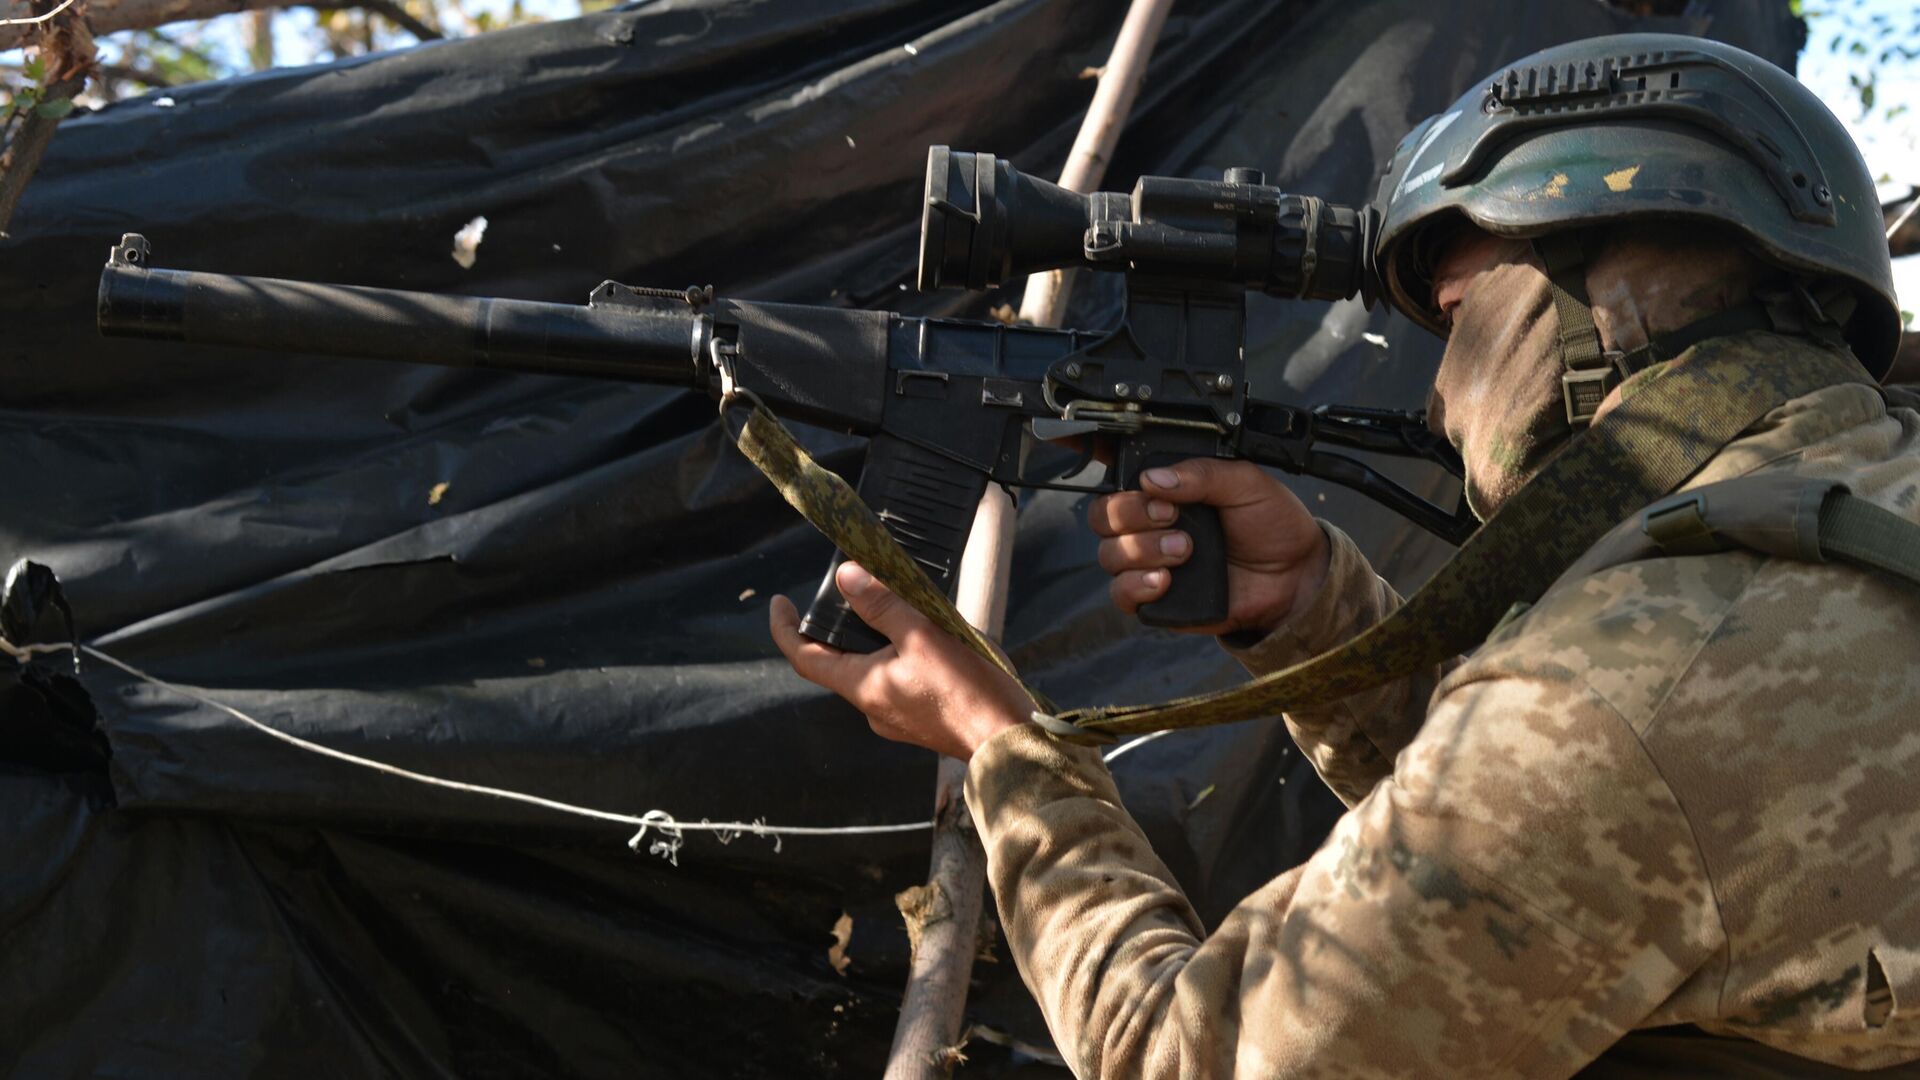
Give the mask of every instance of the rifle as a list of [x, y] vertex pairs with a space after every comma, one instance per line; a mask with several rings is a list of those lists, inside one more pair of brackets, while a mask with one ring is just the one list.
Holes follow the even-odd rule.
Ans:
[[[922, 220], [917, 286], [981, 289], [1031, 273], [1074, 266], [1126, 274], [1126, 300], [1119, 325], [1099, 332], [908, 316], [882, 311], [730, 300], [703, 288], [673, 291], [602, 282], [583, 306], [345, 286], [154, 268], [146, 238], [129, 232], [114, 246], [101, 278], [97, 321], [102, 334], [647, 383], [720, 393], [726, 388], [749, 392], [778, 416], [868, 437], [868, 452], [855, 489], [933, 580], [949, 592], [985, 484], [1101, 493], [1137, 488], [1142, 470], [1195, 457], [1241, 458], [1352, 487], [1456, 545], [1478, 525], [1462, 504], [1449, 514], [1355, 459], [1320, 449], [1332, 445], [1429, 460], [1461, 477], [1459, 455], [1427, 428], [1424, 413], [1326, 405], [1308, 408], [1250, 397], [1242, 354], [1247, 290], [1293, 299], [1374, 299], [1376, 210], [1351, 208], [1267, 186], [1257, 169], [1231, 168], [1220, 181], [1143, 176], [1131, 192], [1072, 193], [988, 155], [931, 147]], [[1179, 517], [1194, 546], [1163, 597], [1139, 610], [1147, 625], [1177, 627], [1219, 622], [1226, 614], [1224, 542], [1215, 509], [1188, 505]], [[801, 625], [804, 635], [840, 648], [866, 653], [886, 643], [852, 613], [834, 585], [838, 551]], [[1034, 447], [1055, 440], [1078, 440], [1082, 459], [1066, 472], [1039, 476]], [[1100, 439], [1113, 460], [1102, 481], [1077, 484]]]

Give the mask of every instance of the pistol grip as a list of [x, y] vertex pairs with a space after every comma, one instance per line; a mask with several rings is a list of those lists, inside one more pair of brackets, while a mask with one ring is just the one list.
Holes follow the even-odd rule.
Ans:
[[[1187, 562], [1169, 569], [1169, 587], [1161, 598], [1139, 607], [1138, 617], [1144, 625], [1166, 628], [1184, 628], [1224, 622], [1228, 612], [1227, 573], [1225, 537], [1216, 506], [1194, 503], [1178, 505], [1178, 516], [1172, 527], [1188, 534], [1192, 544]], [[1140, 463], [1139, 471], [1154, 467], [1172, 465], [1191, 455], [1153, 455]], [[1125, 487], [1138, 489], [1138, 473], [1124, 480]]]
[[[884, 433], [873, 438], [855, 491], [880, 518], [892, 536], [951, 599], [957, 571], [987, 479], [985, 474], [965, 465]], [[871, 653], [889, 644], [886, 638], [863, 623], [848, 605], [835, 584], [835, 575], [845, 556], [837, 550], [800, 626], [802, 635], [850, 652]]]

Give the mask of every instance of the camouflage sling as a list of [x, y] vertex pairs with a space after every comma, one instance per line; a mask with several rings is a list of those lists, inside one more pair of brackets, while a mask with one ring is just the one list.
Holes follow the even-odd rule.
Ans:
[[[1514, 602], [1534, 600], [1590, 547], [1623, 519], [1679, 487], [1725, 445], [1778, 405], [1829, 385], [1874, 382], [1853, 357], [1835, 350], [1797, 350], [1787, 357], [1759, 347], [1753, 334], [1707, 341], [1624, 386], [1622, 400], [1553, 458], [1392, 615], [1338, 648], [1233, 688], [1151, 705], [1080, 708], [1054, 715], [1038, 694], [1035, 721], [1056, 737], [1078, 742], [1107, 742], [1117, 735], [1232, 722], [1321, 706], [1409, 675], [1476, 647]], [[735, 441], [802, 515], [914, 607], [1012, 676], [1011, 665], [968, 624], [895, 543], [846, 483], [811, 461], [757, 402], [752, 416]], [[1873, 550], [1902, 549], [1901, 539], [1883, 537]]]
[[747, 399], [749, 414], [737, 432], [727, 425], [737, 446], [808, 522], [833, 541], [838, 548], [923, 615], [1021, 684], [1041, 712], [1051, 712], [1049, 700], [1024, 683], [1005, 656], [977, 629], [965, 620], [940, 588], [930, 580], [916, 561], [898, 544], [874, 512], [842, 478], [816, 463], [758, 398], [746, 391], [733, 391], [722, 397], [722, 416], [739, 399]]

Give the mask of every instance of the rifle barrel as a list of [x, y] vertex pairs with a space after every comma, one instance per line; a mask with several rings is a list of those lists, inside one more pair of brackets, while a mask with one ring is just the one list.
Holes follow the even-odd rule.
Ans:
[[702, 388], [706, 385], [695, 355], [695, 316], [609, 306], [595, 307], [310, 283], [279, 279], [160, 269], [115, 260], [103, 272], [98, 297], [98, 325], [102, 334], [465, 367], [479, 367]]

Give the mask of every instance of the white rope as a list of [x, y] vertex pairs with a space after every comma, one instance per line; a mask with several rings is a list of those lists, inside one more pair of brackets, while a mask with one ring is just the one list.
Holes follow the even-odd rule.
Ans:
[[1103, 762], [1110, 764], [1123, 755], [1140, 746], [1149, 743], [1172, 733], [1175, 729], [1170, 728], [1149, 733], [1117, 746], [1103, 755]]
[[[709, 832], [724, 844], [744, 834], [773, 838], [778, 853], [782, 836], [831, 836], [903, 833], [932, 829], [933, 821], [888, 825], [838, 827], [769, 825], [762, 819], [749, 822], [681, 822], [663, 810], [652, 810], [638, 816], [595, 809], [506, 789], [451, 780], [405, 769], [324, 746], [272, 727], [239, 710], [192, 689], [169, 682], [83, 643], [78, 650], [142, 681], [223, 712], [265, 734], [306, 751], [418, 783], [532, 805], [577, 816], [639, 827], [628, 845], [637, 852], [650, 831], [658, 833], [647, 850], [677, 865], [677, 856], [686, 832]], [[66, 652], [74, 647], [66, 644], [33, 644], [18, 648], [0, 639], [0, 650], [23, 662], [36, 655]]]
[[[80, 644], [78, 651], [161, 689], [220, 711], [263, 733], [302, 750], [403, 779], [432, 786], [522, 803], [573, 815], [638, 827], [627, 845], [638, 853], [650, 832], [656, 833], [647, 850], [677, 866], [677, 858], [687, 832], [707, 832], [724, 845], [744, 834], [773, 838], [775, 853], [779, 853], [783, 836], [831, 836], [893, 834], [932, 829], [933, 821], [888, 825], [836, 827], [768, 825], [763, 818], [748, 822], [681, 822], [663, 810], [652, 810], [638, 816], [590, 808], [502, 788], [451, 780], [406, 769], [324, 746], [273, 727], [240, 710], [187, 687], [174, 684], [89, 645]], [[73, 651], [77, 647], [69, 644], [32, 644], [17, 647], [0, 638], [0, 651], [23, 663], [33, 657]], [[1171, 733], [1165, 730], [1147, 734], [1117, 746], [1102, 758], [1109, 763], [1136, 748]]]
[[31, 17], [0, 20], [0, 26], [30, 25], [47, 22], [62, 13], [74, 4], [77, 0], [65, 0], [60, 5], [45, 14]]

